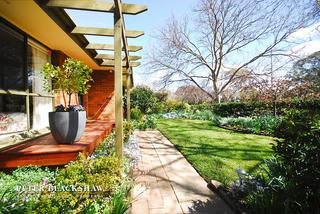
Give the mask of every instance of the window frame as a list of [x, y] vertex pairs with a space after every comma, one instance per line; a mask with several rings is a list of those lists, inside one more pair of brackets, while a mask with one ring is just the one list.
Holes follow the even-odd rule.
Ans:
[[31, 123], [30, 102], [30, 97], [41, 97], [52, 98], [52, 110], [54, 109], [55, 99], [55, 98], [54, 94], [46, 94], [32, 93], [29, 91], [28, 82], [28, 76], [27, 65], [28, 55], [27, 51], [28, 45], [28, 40], [32, 40], [33, 42], [38, 43], [50, 51], [52, 51], [52, 49], [51, 49], [36, 39], [29, 35], [25, 32], [2, 17], [0, 15], [0, 23], [10, 28], [14, 31], [21, 34], [24, 38], [24, 51], [23, 55], [24, 55], [23, 63], [24, 85], [24, 91], [7, 89], [9, 90], [0, 88], [0, 95], [10, 95], [25, 96], [26, 98], [26, 104], [27, 128], [26, 132], [27, 131], [31, 130]]

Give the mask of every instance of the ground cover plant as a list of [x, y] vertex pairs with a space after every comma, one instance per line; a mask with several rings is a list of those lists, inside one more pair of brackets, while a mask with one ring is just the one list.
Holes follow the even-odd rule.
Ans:
[[319, 203], [320, 191], [320, 171], [319, 167], [320, 161], [320, 115], [306, 110], [293, 110], [286, 113], [275, 134], [280, 138], [274, 146], [273, 149], [275, 156], [274, 158], [265, 160], [265, 164], [261, 165], [255, 173], [248, 173], [244, 178], [244, 182], [240, 182], [235, 189], [238, 196], [250, 209], [257, 213], [319, 213], [320, 207]]
[[281, 121], [281, 117], [267, 116], [260, 116], [258, 117], [250, 117], [228, 118], [219, 118], [218, 122], [217, 120], [213, 121], [215, 124], [218, 123], [218, 125], [223, 127], [230, 128], [236, 131], [240, 131], [248, 133], [262, 134], [267, 135], [273, 135], [276, 130], [278, 127]]
[[274, 142], [272, 137], [239, 133], [213, 126], [211, 121], [192, 120], [182, 119], [159, 119], [158, 128], [177, 148], [204, 178], [208, 181], [212, 179], [217, 180], [221, 182], [228, 187], [232, 181], [237, 180], [237, 175], [236, 170], [239, 168], [249, 171], [259, 165], [263, 159], [273, 156], [271, 148]]
[[10, 173], [0, 172], [0, 213], [112, 213], [117, 214], [124, 213], [130, 204], [129, 192], [132, 186], [132, 180], [127, 176], [123, 177], [123, 175], [128, 175], [134, 164], [133, 162], [137, 155], [133, 152], [137, 149], [130, 136], [132, 132], [132, 124], [127, 122], [124, 124], [125, 144], [125, 157], [122, 163], [115, 155], [114, 148], [115, 136], [113, 132], [100, 144], [92, 156], [88, 157], [80, 154], [76, 161], [71, 162], [63, 168], [51, 169], [40, 167], [27, 167], [19, 168]]

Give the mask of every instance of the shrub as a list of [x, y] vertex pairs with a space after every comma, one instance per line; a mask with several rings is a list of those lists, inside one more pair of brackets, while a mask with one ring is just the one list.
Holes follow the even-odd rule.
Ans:
[[145, 125], [146, 123], [147, 128], [155, 129], [157, 126], [157, 120], [154, 116], [148, 115], [146, 118]]
[[13, 171], [12, 174], [6, 174], [0, 171], [0, 213], [25, 213], [29, 212], [33, 209], [38, 198], [40, 193], [35, 192], [31, 194], [28, 189], [29, 186], [34, 186], [39, 185], [45, 180], [51, 181], [54, 180], [54, 172], [50, 172], [48, 168], [32, 167], [25, 167], [23, 168], [19, 168]]
[[284, 171], [284, 165], [275, 158], [271, 158], [263, 161], [265, 162], [257, 168], [255, 172], [256, 176], [252, 176], [246, 173], [239, 174], [239, 181], [232, 185], [232, 192], [241, 202], [246, 204], [253, 213], [286, 213], [287, 207], [287, 201], [286, 203], [288, 185], [283, 176], [282, 175]]
[[133, 129], [133, 125], [131, 121], [124, 121], [123, 126], [124, 143], [127, 143], [131, 134], [132, 134]]
[[273, 148], [276, 155], [274, 159], [265, 161], [264, 165], [260, 166], [260, 171], [256, 172], [254, 176], [247, 175], [241, 185], [236, 185], [240, 191], [236, 191], [241, 198], [253, 209], [254, 213], [319, 213], [320, 207], [319, 203], [320, 193], [320, 134], [320, 116], [314, 112], [303, 110], [292, 110], [287, 112], [274, 135], [282, 139], [277, 140], [277, 144]]
[[[57, 186], [58, 189], [63, 190], [63, 187], [67, 187], [70, 189], [66, 191], [59, 191], [53, 193], [44, 191], [39, 199], [35, 210], [40, 213], [49, 212], [53, 212], [50, 210], [55, 210], [59, 213], [64, 213], [73, 212], [77, 213], [82, 212], [86, 209], [91, 209], [93, 203], [99, 203], [95, 206], [104, 207], [112, 194], [121, 183], [121, 164], [120, 160], [113, 156], [107, 157], [108, 156], [87, 159], [82, 155], [80, 155], [77, 161], [72, 162], [67, 165], [65, 169], [60, 170], [53, 185]], [[70, 191], [74, 187], [78, 191]], [[83, 189], [90, 187], [90, 191]], [[96, 187], [96, 191], [92, 189]], [[98, 200], [103, 199], [105, 200]]]
[[151, 112], [154, 106], [157, 102], [157, 98], [155, 94], [150, 88], [146, 87], [139, 86], [135, 88], [134, 88], [131, 93], [131, 104], [132, 108], [136, 108], [140, 110], [142, 113], [146, 114]]
[[166, 102], [158, 101], [160, 102], [156, 102], [152, 109], [151, 113], [155, 114], [162, 113], [166, 111]]
[[138, 122], [138, 123], [136, 127], [141, 130], [145, 130], [149, 128], [151, 129], [155, 129], [157, 126], [157, 121], [156, 117], [151, 115], [149, 115], [145, 116], [142, 120], [143, 121]]
[[234, 129], [240, 131], [250, 133], [261, 134], [272, 135], [279, 125], [280, 121], [281, 123], [281, 119], [280, 117], [268, 116], [262, 116], [258, 117], [254, 117], [252, 118], [247, 117], [229, 118], [221, 118], [220, 121], [220, 125], [226, 127]]
[[[211, 108], [206, 106], [207, 105], [201, 106], [200, 104], [199, 108], [207, 108], [217, 115], [224, 117], [240, 117], [257, 116], [261, 116], [274, 115], [274, 107], [273, 103], [261, 102], [255, 102], [251, 103], [247, 102], [225, 102], [227, 103], [215, 104], [211, 104]], [[286, 110], [293, 109], [297, 109], [314, 111], [319, 113], [320, 109], [320, 100], [295, 100], [291, 102], [280, 102], [276, 104], [277, 115], [285, 115]], [[197, 108], [197, 105], [193, 107], [193, 108]]]
[[186, 103], [181, 101], [173, 100], [171, 99], [166, 102], [165, 112], [177, 112], [175, 111], [182, 112], [186, 112], [190, 111], [191, 108], [190, 105]]
[[284, 176], [289, 183], [290, 181], [290, 187], [288, 196], [288, 200], [293, 201], [290, 205], [290, 210], [296, 210], [307, 213], [312, 212], [316, 210], [320, 210], [319, 200], [320, 196], [320, 119], [320, 115], [306, 110], [293, 110], [288, 112], [276, 132], [276, 136], [284, 140], [277, 140], [277, 144], [274, 148], [276, 154], [280, 161], [282, 161], [286, 170]]
[[193, 112], [200, 111], [207, 111], [205, 110], [213, 111], [213, 104], [211, 103], [203, 103], [201, 104], [195, 104], [191, 105], [191, 109]]
[[139, 110], [141, 109], [136, 108], [132, 108], [131, 111], [131, 118], [134, 120], [139, 120], [137, 121], [141, 120], [141, 119], [143, 115], [143, 113]]
[[198, 111], [193, 114], [190, 115], [192, 115], [190, 119], [206, 120], [212, 120], [214, 116], [214, 115], [211, 111], [207, 110], [203, 110], [205, 111]]
[[[75, 161], [68, 164], [65, 168], [50, 171], [49, 169], [36, 167], [29, 167], [19, 168], [13, 171], [11, 175], [0, 172], [0, 213], [98, 213], [112, 213], [121, 214], [125, 212], [129, 205], [129, 192], [131, 185], [131, 178], [123, 178], [122, 173], [128, 174], [133, 165], [131, 160], [126, 156], [123, 163], [119, 159], [114, 156], [114, 132], [112, 132], [98, 147], [92, 156], [87, 158], [82, 155]], [[17, 187], [27, 187], [40, 184], [45, 188], [34, 191], [17, 191]], [[132, 128], [132, 124], [124, 122], [124, 132], [125, 138], [130, 135]], [[90, 191], [85, 190], [84, 187], [90, 187]], [[92, 191], [92, 186], [96, 187], [96, 191]], [[57, 187], [57, 191], [52, 191], [53, 187]], [[130, 151], [134, 150], [131, 144]], [[73, 186], [77, 191], [72, 190]], [[64, 187], [69, 188], [64, 191]]]
[[213, 112], [218, 115], [224, 117], [242, 117], [253, 116], [268, 115], [272, 115], [273, 110], [272, 108], [272, 104], [259, 102], [255, 103], [232, 102], [231, 102], [226, 102], [228, 103], [214, 104], [212, 107]]

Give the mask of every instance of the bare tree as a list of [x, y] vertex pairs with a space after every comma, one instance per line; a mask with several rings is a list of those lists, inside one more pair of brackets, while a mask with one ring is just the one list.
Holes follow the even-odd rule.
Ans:
[[[252, 72], [250, 66], [260, 60], [271, 55], [287, 55], [284, 51], [288, 45], [287, 40], [288, 36], [298, 29], [307, 25], [311, 24], [312, 10], [306, 2], [312, 0], [297, 1], [293, 0], [289, 1], [275, 0], [201, 0], [200, 3], [193, 12], [193, 16], [179, 20], [174, 17], [171, 18], [165, 27], [161, 29], [156, 37], [157, 41], [151, 51], [149, 58], [150, 71], [154, 72], [159, 71], [163, 72], [162, 80], [162, 84], [166, 86], [175, 83], [192, 84], [197, 87], [205, 93], [213, 100], [220, 101], [221, 94], [234, 82], [241, 78], [240, 71], [244, 69]], [[249, 75], [257, 75], [253, 72]]]
[[208, 100], [209, 98], [207, 94], [202, 91], [202, 90], [195, 86], [187, 85], [183, 86], [181, 86], [177, 89], [175, 93], [175, 97], [179, 100], [186, 102], [189, 104], [197, 104], [202, 103]]

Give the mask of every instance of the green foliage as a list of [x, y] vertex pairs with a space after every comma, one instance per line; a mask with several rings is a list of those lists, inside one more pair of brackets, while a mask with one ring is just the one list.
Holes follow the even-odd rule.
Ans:
[[29, 186], [36, 186], [41, 184], [45, 180], [51, 181], [54, 180], [54, 172], [48, 171], [50, 170], [46, 168], [32, 167], [25, 167], [23, 168], [19, 168], [13, 171], [12, 174], [7, 174], [0, 171], [0, 213], [26, 213], [32, 210], [35, 206], [35, 204], [39, 196], [39, 193], [35, 192], [31, 194], [28, 189]]
[[248, 176], [246, 180], [246, 185], [242, 187], [242, 193], [241, 197], [255, 213], [319, 213], [320, 207], [319, 203], [320, 193], [320, 143], [320, 115], [312, 111], [300, 110], [291, 110], [286, 113], [278, 128], [275, 132], [275, 136], [282, 139], [277, 140], [277, 144], [273, 146], [275, 157], [271, 160], [266, 160], [266, 163], [260, 167], [260, 171], [256, 172], [254, 176]]
[[313, 89], [315, 93], [319, 93], [320, 91], [320, 51], [319, 51], [310, 55], [305, 58], [299, 60], [294, 64], [293, 69], [289, 76], [294, 82], [300, 85], [303, 84], [308, 84], [309, 87]]
[[300, 111], [296, 110], [288, 111], [279, 128], [276, 133], [276, 136], [283, 139], [278, 141], [277, 145], [274, 148], [276, 155], [285, 167], [285, 174], [283, 175], [289, 183], [290, 187], [288, 195], [289, 199], [293, 202], [290, 206], [290, 209], [297, 210], [308, 213], [314, 211], [315, 209], [319, 210], [320, 186], [320, 125], [320, 115], [304, 110]]
[[142, 120], [137, 123], [136, 127], [141, 130], [151, 129], [155, 129], [157, 126], [157, 118], [155, 116], [149, 115], [145, 115], [147, 116], [144, 116]]
[[115, 132], [113, 131], [97, 146], [94, 152], [94, 156], [98, 156], [96, 157], [103, 156], [110, 156], [115, 154]]
[[139, 109], [142, 113], [146, 114], [152, 111], [152, 110], [157, 102], [157, 98], [155, 94], [150, 88], [146, 87], [138, 86], [131, 91], [131, 107]]
[[239, 186], [233, 188], [234, 194], [244, 203], [251, 209], [253, 213], [288, 213], [288, 206], [291, 202], [287, 200], [288, 196], [287, 193], [288, 185], [283, 176], [282, 175], [284, 171], [284, 166], [275, 157], [267, 159], [257, 168], [255, 172], [256, 176], [250, 176], [249, 174], [240, 176], [240, 181]]
[[[256, 117], [248, 118], [250, 117], [228, 118], [222, 118], [221, 117], [219, 126], [220, 125], [224, 127], [232, 128], [232, 129], [248, 133], [250, 133], [272, 135], [274, 132], [278, 127], [281, 121], [281, 117], [267, 116], [259, 116], [261, 117]], [[213, 122], [216, 123], [216, 121]]]
[[139, 108], [132, 108], [131, 111], [131, 117], [133, 120], [137, 120], [138, 121], [142, 119], [143, 114]]
[[212, 111], [213, 109], [213, 104], [209, 103], [202, 103], [200, 104], [195, 104], [191, 105], [191, 110], [194, 111], [205, 111], [207, 110]]
[[[121, 182], [121, 161], [115, 157], [111, 156], [103, 156], [96, 158], [87, 158], [82, 155], [80, 155], [78, 160], [67, 165], [65, 169], [60, 170], [54, 183], [59, 189], [63, 189], [63, 187], [69, 187], [64, 191], [59, 191], [54, 193], [48, 192], [43, 192], [35, 209], [37, 213], [51, 212], [51, 210], [55, 210], [59, 213], [75, 212], [76, 213], [82, 212], [85, 210], [90, 211], [94, 210], [94, 207], [101, 207], [105, 206], [105, 201], [110, 197], [110, 193], [114, 192], [117, 186], [119, 186]], [[94, 200], [95, 197], [98, 198], [105, 200]]]
[[[208, 105], [210, 104], [207, 104], [196, 105], [192, 106], [193, 111], [199, 108], [200, 112], [203, 109], [211, 110], [216, 115], [223, 117], [242, 117], [261, 116], [274, 115], [274, 104], [265, 102], [227, 102], [225, 103]], [[285, 114], [285, 111], [291, 109], [302, 109], [320, 112], [320, 99], [305, 100], [301, 100], [297, 99], [289, 103], [287, 102], [280, 102], [276, 104], [277, 111], [277, 115], [281, 115]]]
[[272, 115], [273, 109], [273, 105], [271, 104], [258, 102], [256, 103], [252, 103], [232, 102], [227, 102], [229, 103], [214, 104], [212, 107], [213, 112], [218, 115], [222, 117], [246, 117], [250, 116], [267, 115]]
[[29, 185], [33, 185], [38, 184], [43, 181], [44, 177], [45, 178], [49, 180], [53, 180], [54, 176], [54, 173], [50, 171], [46, 168], [34, 167], [22, 167], [24, 168], [19, 168], [13, 171], [11, 175], [3, 172], [0, 172], [0, 194], [2, 194], [6, 191], [16, 191], [16, 187], [20, 186], [20, 187]]
[[13, 194], [8, 193], [10, 192], [6, 192], [1, 195], [0, 196], [0, 212], [1, 214], [20, 213], [27, 213], [31, 211], [33, 206], [33, 201], [31, 200], [27, 200], [26, 197], [27, 197], [26, 194], [19, 193]]
[[114, 214], [123, 214], [129, 208], [130, 202], [128, 199], [128, 197], [129, 193], [132, 188], [132, 183], [128, 182], [124, 182], [123, 185], [122, 185], [117, 189], [112, 198], [111, 205], [111, 211], [107, 213]]
[[184, 102], [175, 100], [168, 100], [165, 105], [165, 112], [187, 112], [191, 110], [191, 109], [190, 105]]
[[148, 115], [146, 118], [145, 123], [147, 127], [148, 128], [155, 129], [157, 126], [157, 120], [154, 116]]
[[[67, 58], [63, 64], [62, 69], [58, 66], [54, 66], [48, 63], [43, 66], [42, 73], [44, 77], [44, 89], [49, 92], [53, 91], [58, 92], [62, 91], [70, 96], [72, 94], [85, 94], [89, 91], [90, 86], [89, 82], [93, 80], [91, 76], [92, 70], [86, 65], [81, 62], [71, 58]], [[69, 99], [69, 106], [70, 104], [70, 97]]]
[[[124, 168], [127, 174], [130, 167], [127, 159], [124, 159], [124, 163], [114, 156], [114, 146], [115, 136], [113, 131], [98, 147], [95, 151], [91, 158], [87, 158], [81, 154], [77, 160], [68, 164], [65, 168], [49, 171], [51, 170], [35, 167], [29, 167], [19, 168], [15, 170], [10, 174], [0, 172], [0, 213], [95, 213], [111, 213], [120, 214], [124, 213], [129, 206], [129, 191], [132, 186], [131, 179], [121, 176]], [[17, 187], [28, 187], [33, 185], [43, 185], [43, 190], [30, 193], [28, 190], [17, 191]], [[132, 123], [124, 122], [124, 133], [126, 139], [132, 133]], [[57, 191], [52, 191], [53, 187], [57, 187]]]
[[123, 126], [124, 143], [127, 143], [131, 134], [132, 134], [133, 128], [133, 123], [130, 121], [124, 121]]

